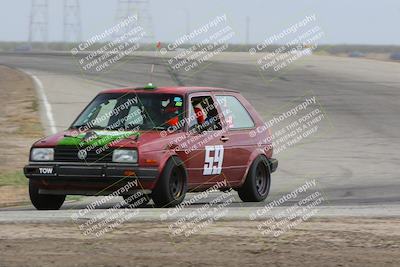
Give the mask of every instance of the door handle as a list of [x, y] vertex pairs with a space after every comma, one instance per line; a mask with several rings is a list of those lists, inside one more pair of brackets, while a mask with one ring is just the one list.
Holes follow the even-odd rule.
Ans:
[[225, 142], [229, 140], [229, 137], [223, 136], [221, 136], [220, 140], [223, 142]]

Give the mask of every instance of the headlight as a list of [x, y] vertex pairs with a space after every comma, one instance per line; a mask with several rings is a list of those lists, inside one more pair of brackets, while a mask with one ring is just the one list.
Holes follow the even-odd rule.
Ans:
[[34, 161], [50, 161], [54, 160], [54, 149], [52, 148], [33, 148], [31, 151], [31, 160]]
[[138, 159], [137, 152], [137, 150], [129, 150], [117, 149], [113, 151], [113, 156], [112, 158], [113, 162], [121, 162], [125, 163], [127, 162], [132, 163], [136, 163]]

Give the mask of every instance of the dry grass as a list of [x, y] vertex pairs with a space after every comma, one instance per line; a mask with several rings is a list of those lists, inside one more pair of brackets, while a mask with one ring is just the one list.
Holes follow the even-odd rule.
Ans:
[[0, 140], [0, 147], [1, 151], [0, 156], [0, 205], [3, 206], [11, 203], [26, 202], [28, 198], [26, 191], [27, 180], [23, 177], [22, 170], [23, 166], [27, 163], [30, 147], [32, 143], [43, 135], [38, 108], [38, 103], [33, 83], [30, 77], [22, 72], [5, 66], [0, 66], [0, 134], [2, 138]]
[[253, 221], [217, 222], [191, 236], [170, 237], [167, 223], [151, 222], [124, 223], [118, 229], [99, 238], [85, 238], [79, 230], [77, 225], [70, 223], [30, 224], [1, 224], [0, 245], [2, 256], [0, 262], [9, 267], [30, 266], [55, 267], [77, 266], [245, 266], [400, 266], [399, 252], [400, 242], [399, 219], [341, 218], [331, 219], [315, 219], [301, 224], [279, 237], [262, 236], [257, 228], [258, 222]]

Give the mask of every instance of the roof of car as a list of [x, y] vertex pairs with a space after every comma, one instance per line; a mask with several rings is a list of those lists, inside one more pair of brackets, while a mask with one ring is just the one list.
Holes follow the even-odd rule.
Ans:
[[131, 87], [121, 88], [109, 89], [101, 91], [101, 93], [154, 93], [158, 94], [163, 93], [170, 93], [183, 94], [197, 92], [233, 92], [238, 93], [238, 91], [230, 89], [219, 88], [213, 87], [191, 87], [182, 86], [178, 87], [156, 87], [152, 88], [140, 87]]

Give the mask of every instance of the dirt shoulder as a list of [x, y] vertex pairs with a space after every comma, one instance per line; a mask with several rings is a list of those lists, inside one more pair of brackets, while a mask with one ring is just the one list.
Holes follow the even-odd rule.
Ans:
[[29, 76], [21, 71], [0, 65], [0, 120], [2, 127], [0, 127], [0, 133], [1, 137], [0, 142], [0, 206], [8, 206], [29, 201], [27, 191], [27, 179], [23, 176], [22, 169], [28, 158], [30, 146], [36, 140], [40, 138], [43, 134], [38, 108], [38, 102], [33, 82]]
[[316, 219], [302, 223], [279, 237], [262, 236], [257, 228], [258, 222], [243, 221], [231, 222], [218, 222], [189, 237], [170, 237], [168, 224], [152, 223], [125, 223], [116, 230], [97, 239], [84, 237], [74, 224], [1, 224], [0, 239], [0, 266], [31, 266], [161, 266], [300, 266], [400, 266], [400, 219], [376, 218], [337, 218], [333, 219]]

